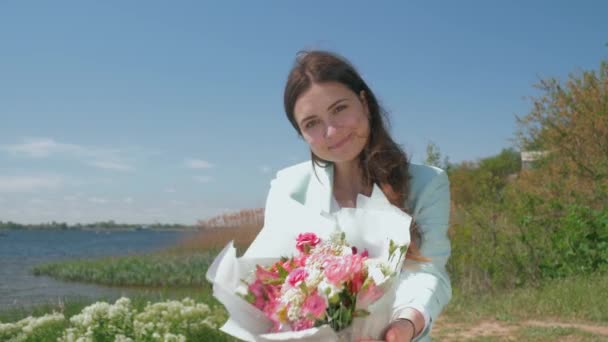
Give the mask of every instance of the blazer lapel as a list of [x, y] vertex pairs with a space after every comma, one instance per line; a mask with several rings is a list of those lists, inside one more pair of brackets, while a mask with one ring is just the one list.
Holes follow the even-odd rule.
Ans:
[[330, 213], [332, 195], [334, 170], [333, 165], [330, 165], [324, 168], [320, 167], [313, 168], [311, 165], [309, 185], [306, 191], [305, 202], [304, 204], [317, 214], [325, 215]]

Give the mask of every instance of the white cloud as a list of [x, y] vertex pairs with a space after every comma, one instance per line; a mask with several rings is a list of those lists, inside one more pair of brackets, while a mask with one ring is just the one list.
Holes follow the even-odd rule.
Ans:
[[89, 197], [88, 200], [89, 202], [97, 204], [104, 204], [108, 203], [108, 200], [103, 198], [95, 197]]
[[123, 202], [127, 204], [132, 204], [134, 202], [133, 198], [129, 197], [127, 197], [123, 199]]
[[89, 165], [97, 167], [103, 169], [118, 171], [132, 171], [133, 167], [129, 165], [123, 163], [110, 161], [93, 161], [95, 162], [90, 162]]
[[41, 190], [50, 190], [59, 188], [65, 183], [64, 180], [56, 176], [4, 176], [0, 175], [0, 192], [31, 192]]
[[206, 169], [211, 168], [215, 166], [207, 161], [203, 160], [190, 158], [185, 161], [185, 165], [189, 168], [196, 169]]
[[164, 191], [167, 193], [175, 193], [177, 192], [175, 188], [171, 187], [167, 188]]
[[271, 169], [268, 165], [263, 165], [259, 167], [259, 170], [263, 173], [268, 173], [272, 170]]
[[210, 182], [213, 180], [211, 177], [207, 176], [196, 176], [192, 178], [199, 182], [205, 183]]
[[34, 139], [26, 139], [22, 144], [6, 145], [0, 146], [0, 149], [16, 155], [23, 155], [35, 158], [44, 158], [56, 154], [66, 153], [75, 154], [82, 153], [83, 148], [77, 145], [60, 143], [55, 141], [54, 139], [44, 138], [38, 138]]
[[25, 138], [22, 143], [9, 145], [0, 145], [0, 151], [5, 151], [13, 155], [32, 158], [46, 158], [58, 156], [77, 159], [92, 166], [104, 169], [118, 171], [131, 171], [133, 167], [124, 162], [126, 154], [139, 156], [151, 153], [150, 152], [135, 148], [117, 149], [102, 148], [80, 145], [59, 142], [51, 138]]

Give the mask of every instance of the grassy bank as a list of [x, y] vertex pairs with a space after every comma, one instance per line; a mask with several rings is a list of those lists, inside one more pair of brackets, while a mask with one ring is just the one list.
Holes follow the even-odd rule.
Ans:
[[42, 264], [33, 268], [34, 275], [45, 275], [64, 280], [86, 282], [115, 286], [146, 286], [161, 287], [166, 286], [179, 287], [208, 286], [205, 280], [206, 271], [216, 253], [212, 251], [189, 253], [164, 252], [156, 254], [137, 255], [121, 257], [111, 257], [88, 260], [69, 260]]
[[85, 260], [66, 260], [42, 264], [33, 268], [34, 275], [45, 275], [63, 280], [85, 282], [114, 286], [179, 287], [209, 287], [204, 276], [215, 256], [228, 242], [233, 240], [239, 254], [251, 243], [261, 228], [259, 225], [243, 225], [232, 227], [206, 230], [195, 236], [191, 236], [174, 247], [157, 253]]

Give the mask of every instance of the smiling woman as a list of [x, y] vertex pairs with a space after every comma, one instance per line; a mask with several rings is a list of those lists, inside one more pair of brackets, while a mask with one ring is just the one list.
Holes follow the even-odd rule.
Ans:
[[[350, 63], [338, 55], [323, 51], [312, 51], [299, 54], [287, 80], [284, 93], [284, 106], [288, 120], [310, 148], [311, 160], [280, 170], [272, 182], [266, 203], [264, 226], [244, 255], [245, 258], [275, 258], [293, 253], [289, 248], [300, 229], [316, 230], [321, 235], [330, 235], [332, 227], [362, 237], [362, 241], [380, 241], [385, 244], [389, 236], [406, 236], [410, 242], [406, 257], [406, 267], [401, 270], [394, 292], [385, 294], [385, 299], [363, 323], [353, 323], [353, 330], [361, 341], [428, 341], [432, 325], [451, 297], [451, 285], [445, 266], [450, 254], [450, 242], [447, 235], [449, 212], [449, 185], [446, 173], [439, 168], [410, 163], [405, 153], [390, 135], [385, 124], [386, 114], [379, 104], [373, 92]], [[409, 220], [387, 224], [384, 217], [396, 212]], [[229, 332], [244, 328], [232, 318], [223, 329]], [[364, 219], [372, 207], [376, 210], [387, 210], [371, 221]], [[374, 244], [364, 244], [358, 247], [373, 250]], [[307, 322], [311, 327], [318, 322]], [[322, 268], [311, 272], [323, 272]]]

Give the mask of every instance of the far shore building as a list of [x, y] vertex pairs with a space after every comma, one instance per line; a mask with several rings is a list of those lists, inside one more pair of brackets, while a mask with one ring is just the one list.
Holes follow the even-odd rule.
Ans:
[[520, 152], [521, 156], [521, 160], [522, 170], [526, 170], [531, 168], [534, 162], [535, 161], [540, 159], [544, 157], [550, 153], [549, 151], [522, 151]]

